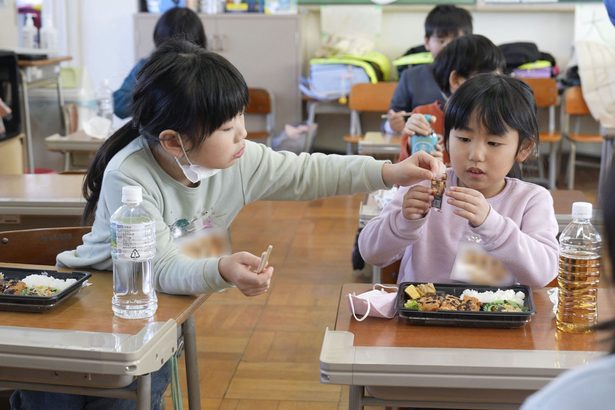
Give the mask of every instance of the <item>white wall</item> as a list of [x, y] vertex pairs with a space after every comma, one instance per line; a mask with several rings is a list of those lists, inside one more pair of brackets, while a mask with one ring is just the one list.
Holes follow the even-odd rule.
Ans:
[[0, 48], [9, 49], [14, 49], [18, 45], [17, 24], [17, 20], [15, 2], [14, 0], [3, 0], [4, 7], [0, 7]]
[[108, 79], [112, 89], [117, 89], [135, 64], [133, 40], [133, 14], [138, 11], [138, 1], [116, 0], [106, 0], [104, 1], [86, 1], [80, 2], [80, 51], [82, 59], [82, 63], [86, 68], [94, 87], [99, 86], [103, 79]]

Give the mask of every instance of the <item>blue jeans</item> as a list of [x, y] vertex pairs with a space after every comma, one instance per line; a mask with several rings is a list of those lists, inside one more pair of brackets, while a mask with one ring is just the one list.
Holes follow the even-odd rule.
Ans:
[[[16, 390], [11, 396], [10, 401], [12, 410], [100, 410], [132, 410], [136, 409], [136, 401], [130, 400], [79, 395], [20, 390]], [[163, 408], [161, 404], [164, 393], [170, 381], [171, 373], [170, 361], [167, 361], [160, 370], [151, 374], [151, 396], [152, 410], [159, 410]], [[136, 380], [125, 389], [136, 390], [137, 386]]]

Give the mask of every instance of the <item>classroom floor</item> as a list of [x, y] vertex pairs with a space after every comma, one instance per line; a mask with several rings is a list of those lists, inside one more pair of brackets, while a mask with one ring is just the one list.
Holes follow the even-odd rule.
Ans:
[[[235, 289], [212, 295], [196, 314], [202, 405], [204, 409], [240, 410], [340, 410], [348, 407], [347, 387], [321, 384], [319, 378], [319, 352], [325, 328], [334, 326], [341, 284], [366, 280], [369, 276], [353, 273], [350, 261], [350, 254], [357, 229], [359, 204], [363, 196], [357, 195], [305, 202], [257, 202], [246, 207], [232, 224], [233, 248], [259, 254], [271, 243], [274, 247], [270, 261], [275, 270], [271, 288], [267, 294], [252, 298], [244, 297]], [[598, 169], [578, 168], [576, 189], [581, 189], [595, 204]], [[167, 391], [167, 408], [172, 410], [172, 402]], [[187, 405], [185, 384], [182, 379], [185, 407]], [[184, 371], [182, 362], [180, 376]]]

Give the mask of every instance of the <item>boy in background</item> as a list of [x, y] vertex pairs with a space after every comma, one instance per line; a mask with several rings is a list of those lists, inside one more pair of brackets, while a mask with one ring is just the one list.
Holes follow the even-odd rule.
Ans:
[[[405, 125], [405, 118], [416, 106], [430, 104], [436, 101], [444, 102], [444, 97], [433, 76], [430, 64], [424, 64], [403, 71], [390, 105], [385, 131], [392, 133], [400, 133]], [[450, 42], [460, 36], [472, 34], [473, 28], [471, 15], [467, 10], [451, 5], [439, 5], [432, 9], [428, 14], [425, 21], [425, 34], [424, 41], [425, 47], [435, 58], [442, 49]]]

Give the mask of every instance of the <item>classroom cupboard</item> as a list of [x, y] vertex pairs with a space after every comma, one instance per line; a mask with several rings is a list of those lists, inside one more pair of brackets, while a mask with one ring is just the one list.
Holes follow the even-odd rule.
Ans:
[[[275, 97], [275, 132], [280, 131], [285, 124], [299, 122], [301, 118], [301, 95], [298, 88], [298, 83], [301, 71], [299, 16], [295, 15], [231, 14], [205, 15], [201, 16], [205, 28], [209, 49], [222, 55], [234, 64], [244, 76], [249, 87], [266, 87]], [[134, 15], [134, 41], [135, 61], [149, 55], [154, 48], [152, 34], [159, 14], [139, 13]]]

